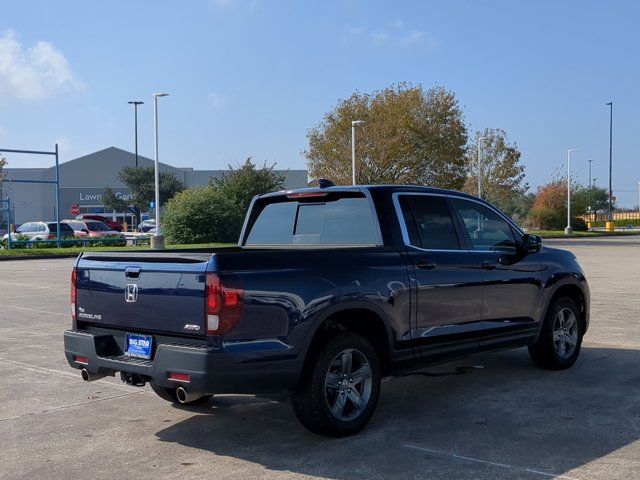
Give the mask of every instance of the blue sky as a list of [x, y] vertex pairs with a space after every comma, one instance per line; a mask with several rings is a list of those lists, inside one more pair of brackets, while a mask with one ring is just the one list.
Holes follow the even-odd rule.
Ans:
[[[133, 150], [133, 113], [126, 101], [136, 99], [147, 102], [140, 109], [139, 138], [140, 154], [152, 156], [152, 92], [165, 91], [172, 94], [160, 103], [160, 159], [173, 165], [215, 169], [240, 162], [247, 156], [276, 163], [283, 168], [305, 168], [301, 152], [306, 146], [306, 133], [338, 100], [357, 90], [369, 92], [403, 80], [429, 87], [438, 84], [457, 93], [470, 128], [502, 127], [521, 149], [529, 183], [534, 187], [551, 178], [556, 170], [564, 168], [567, 148], [581, 148], [571, 161], [583, 182], [587, 179], [587, 159], [593, 159], [594, 176], [603, 187], [608, 181], [608, 100], [614, 100], [614, 192], [622, 205], [637, 206], [640, 150], [640, 63], [639, 2], [630, 1], [374, 1], [354, 0], [311, 2], [252, 0], [53, 2], [22, 0], [3, 4], [0, 20], [0, 145], [12, 148], [48, 148], [58, 140], [64, 161], [111, 145]], [[11, 167], [42, 165], [43, 159], [9, 156]]]

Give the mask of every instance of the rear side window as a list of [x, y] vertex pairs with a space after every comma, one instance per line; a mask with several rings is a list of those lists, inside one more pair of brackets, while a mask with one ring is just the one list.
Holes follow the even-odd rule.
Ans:
[[429, 195], [402, 195], [399, 199], [402, 207], [405, 224], [410, 244], [424, 249], [435, 250], [460, 250], [460, 244], [448, 206], [444, 197]]
[[251, 227], [245, 245], [372, 245], [376, 243], [376, 234], [374, 218], [369, 201], [364, 197], [331, 197], [325, 199], [308, 199], [287, 201], [267, 204], [262, 209]]
[[[73, 228], [69, 225], [65, 223], [61, 223], [60, 226], [60, 232], [63, 234], [72, 234], [74, 233]], [[48, 226], [50, 232], [52, 233], [56, 233], [57, 231], [56, 223], [49, 223]]]

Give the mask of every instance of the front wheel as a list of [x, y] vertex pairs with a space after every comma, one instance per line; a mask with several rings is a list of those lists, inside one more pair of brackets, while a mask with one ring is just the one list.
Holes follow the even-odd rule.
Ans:
[[557, 370], [567, 369], [575, 363], [579, 355], [584, 332], [580, 321], [581, 313], [574, 300], [568, 297], [562, 297], [557, 299], [550, 305], [542, 327], [541, 333], [536, 343], [529, 347], [529, 352], [532, 359], [537, 366], [548, 369]]
[[316, 357], [314, 364], [304, 371], [298, 391], [293, 396], [293, 407], [298, 418], [304, 426], [315, 433], [337, 437], [345, 437], [356, 433], [364, 427], [372, 417], [379, 397], [381, 372], [379, 359], [370, 342], [364, 337], [356, 333], [347, 332], [338, 335], [327, 342]]

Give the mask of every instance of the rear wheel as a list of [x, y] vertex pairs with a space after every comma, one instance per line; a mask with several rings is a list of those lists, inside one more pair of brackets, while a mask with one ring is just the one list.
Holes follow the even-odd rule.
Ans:
[[176, 389], [161, 386], [150, 380], [149, 384], [154, 392], [162, 399], [178, 405], [191, 405], [199, 403], [204, 402], [211, 398], [214, 395], [206, 395], [192, 401], [186, 402], [180, 402], [177, 397], [176, 393]]
[[537, 366], [548, 369], [559, 370], [571, 367], [577, 359], [580, 352], [583, 334], [582, 325], [580, 321], [580, 311], [574, 300], [568, 297], [560, 297], [551, 304], [546, 315], [540, 336], [536, 343], [529, 347], [530, 356]]
[[295, 413], [303, 425], [313, 432], [329, 436], [342, 437], [356, 433], [364, 427], [373, 415], [378, 400], [380, 388], [380, 366], [378, 357], [370, 342], [364, 337], [355, 333], [348, 332], [340, 334], [327, 342], [316, 357], [314, 364], [304, 371], [298, 391], [293, 396], [293, 405]]

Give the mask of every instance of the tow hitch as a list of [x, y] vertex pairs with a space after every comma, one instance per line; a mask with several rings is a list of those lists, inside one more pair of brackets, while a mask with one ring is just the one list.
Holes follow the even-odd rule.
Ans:
[[144, 377], [140, 375], [124, 372], [120, 372], [120, 377], [123, 382], [130, 385], [134, 386], [141, 387], [145, 386], [146, 381]]

